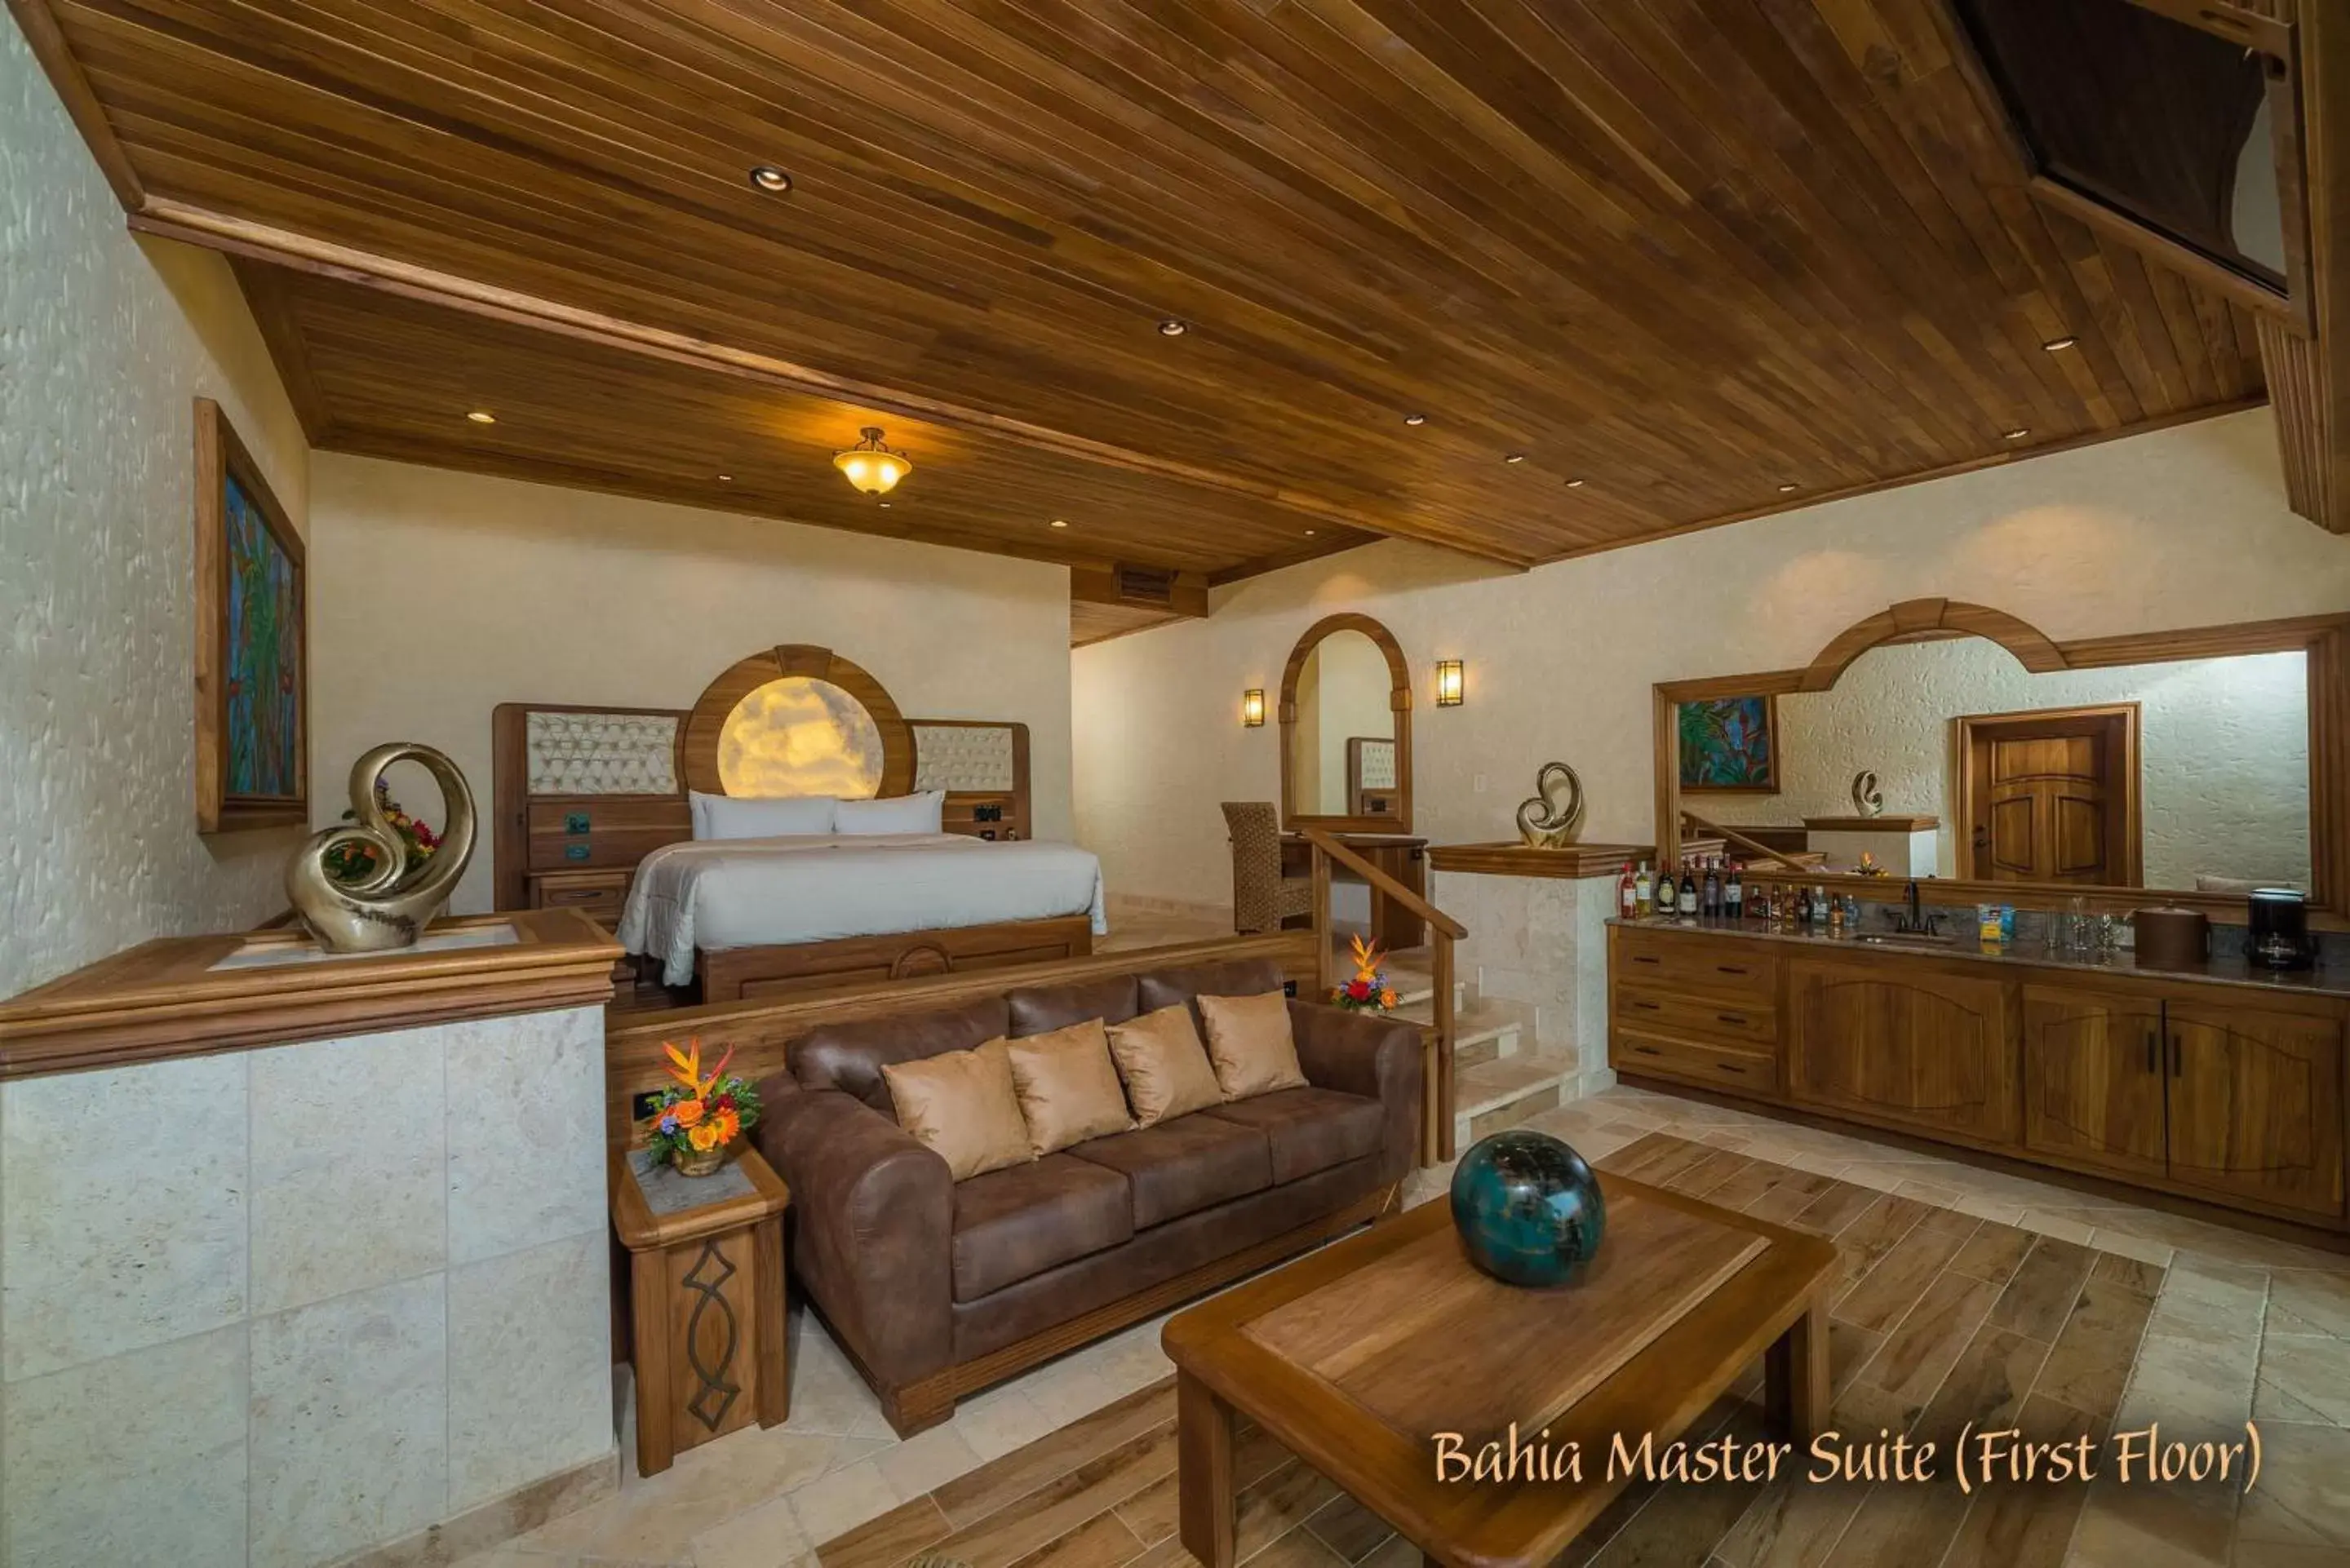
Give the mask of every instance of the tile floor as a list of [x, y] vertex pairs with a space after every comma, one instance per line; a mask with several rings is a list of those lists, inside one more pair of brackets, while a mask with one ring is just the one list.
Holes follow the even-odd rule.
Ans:
[[[1534, 1118], [1601, 1164], [1836, 1236], [1853, 1272], [1836, 1310], [1837, 1410], [1852, 1422], [1924, 1428], [1981, 1414], [2013, 1414], [2027, 1428], [2138, 1427], [2156, 1420], [2178, 1436], [2261, 1428], [2264, 1469], [2253, 1494], [2064, 1488], [1969, 1500], [1936, 1488], [1717, 1489], [1626, 1495], [1568, 1557], [1613, 1568], [1951, 1568], [1990, 1563], [2003, 1568], [2319, 1568], [2350, 1562], [2350, 1259], [1736, 1111], [1619, 1087]], [[666, 1475], [641, 1480], [625, 1462], [621, 1492], [465, 1563], [464, 1568], [653, 1564], [696, 1568], [887, 1568], [937, 1549], [977, 1568], [1159, 1568], [1189, 1562], [1171, 1536], [1171, 1448], [1164, 1441], [1159, 1322], [1144, 1324], [965, 1403], [947, 1425], [899, 1443], [820, 1324], [795, 1310], [792, 1420], [688, 1452]], [[1416, 1555], [1309, 1469], [1260, 1442], [1247, 1542], [1260, 1568], [1401, 1567]], [[1449, 1171], [1417, 1172], [1407, 1190], [1413, 1202], [1441, 1194]], [[1727, 1400], [1708, 1420], [1752, 1424], [1752, 1407]]]

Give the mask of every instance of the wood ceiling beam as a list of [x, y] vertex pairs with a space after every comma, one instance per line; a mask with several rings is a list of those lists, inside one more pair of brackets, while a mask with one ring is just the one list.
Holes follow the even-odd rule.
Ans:
[[993, 435], [1026, 447], [1140, 474], [1176, 480], [1251, 498], [1264, 504], [1379, 535], [1413, 538], [1522, 571], [1534, 563], [1525, 553], [1392, 517], [1373, 517], [1295, 489], [1267, 485], [1219, 471], [1085, 438], [1035, 423], [838, 376], [777, 358], [546, 299], [170, 199], [148, 196], [130, 213], [133, 230], [336, 279], [382, 292], [797, 392]]
[[2307, 362], [2297, 364], [2293, 405], [2279, 398], [2280, 436], [2285, 442], [2289, 483], [2298, 472], [2302, 493], [2294, 498], [2294, 508], [2337, 533], [2350, 533], [2350, 12], [2339, 4], [2303, 5], [2300, 15], [2305, 140], [2319, 337], [2299, 348]]

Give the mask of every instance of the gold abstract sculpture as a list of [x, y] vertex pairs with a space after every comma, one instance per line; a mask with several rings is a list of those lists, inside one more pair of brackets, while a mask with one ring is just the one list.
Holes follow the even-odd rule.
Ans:
[[[312, 835], [286, 867], [286, 888], [301, 923], [322, 946], [331, 952], [380, 951], [411, 946], [445, 907], [471, 856], [475, 837], [475, 803], [463, 774], [446, 753], [416, 742], [391, 742], [375, 747], [358, 759], [349, 780], [354, 822]], [[386, 819], [378, 794], [378, 782], [393, 762], [412, 759], [432, 774], [444, 798], [448, 816], [437, 850], [419, 867], [411, 866], [405, 843]], [[342, 844], [362, 846], [371, 853], [375, 869], [360, 882], [337, 882], [325, 869], [328, 853]]]
[[[1516, 820], [1523, 841], [1531, 847], [1563, 848], [1573, 845], [1578, 836], [1585, 813], [1584, 794], [1577, 774], [1564, 762], [1552, 762], [1544, 765], [1537, 774], [1537, 794], [1523, 801], [1517, 810]], [[1562, 787], [1565, 793], [1564, 804], [1555, 796]]]
[[1856, 775], [1851, 785], [1851, 796], [1859, 815], [1866, 817], [1876, 817], [1883, 813], [1885, 806], [1877, 774], [1873, 771], [1864, 770]]

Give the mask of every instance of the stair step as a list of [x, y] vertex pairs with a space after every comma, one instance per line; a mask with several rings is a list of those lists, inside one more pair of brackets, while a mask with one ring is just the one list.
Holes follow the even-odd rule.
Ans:
[[1526, 1121], [1563, 1104], [1576, 1092], [1580, 1064], [1575, 1052], [1555, 1050], [1516, 1054], [1456, 1070], [1455, 1111], [1455, 1141], [1462, 1147], [1492, 1132]]

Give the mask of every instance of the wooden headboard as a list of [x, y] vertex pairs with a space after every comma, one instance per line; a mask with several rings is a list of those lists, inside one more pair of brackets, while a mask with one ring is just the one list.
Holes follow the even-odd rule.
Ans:
[[[651, 850], [691, 836], [681, 747], [691, 711], [547, 703], [504, 703], [493, 711], [494, 898], [497, 909], [572, 903], [602, 919], [616, 919], [632, 869]], [[984, 721], [907, 719], [915, 756], [913, 791], [944, 790], [944, 830], [986, 838], [1025, 839], [1032, 836], [1028, 730], [1023, 723]]]

